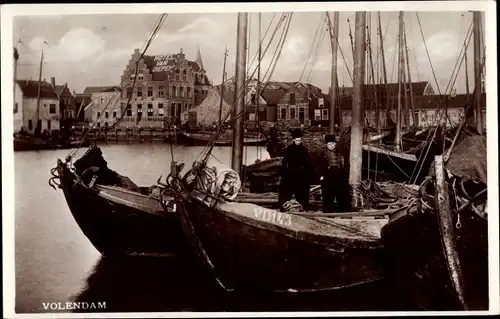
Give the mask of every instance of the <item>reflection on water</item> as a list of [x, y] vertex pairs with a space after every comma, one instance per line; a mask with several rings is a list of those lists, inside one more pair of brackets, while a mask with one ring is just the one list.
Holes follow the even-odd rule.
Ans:
[[[387, 291], [383, 282], [364, 287], [331, 293], [298, 295], [294, 294], [236, 294], [223, 292], [194, 260], [138, 258], [107, 259], [101, 257], [78, 227], [71, 214], [61, 190], [54, 191], [47, 182], [50, 177], [50, 169], [55, 166], [57, 158], [65, 159], [69, 151], [16, 152], [14, 156], [15, 164], [15, 231], [16, 313], [44, 312], [43, 303], [75, 301], [106, 302], [106, 311], [116, 312], [133, 311], [217, 311], [328, 310], [373, 310], [394, 309], [399, 304]], [[169, 144], [143, 144], [139, 145], [110, 145], [101, 147], [110, 168], [130, 178], [139, 185], [152, 185], [160, 175], [166, 176], [169, 172], [171, 156]], [[174, 148], [174, 160], [185, 162], [188, 168], [204, 147], [178, 147]], [[230, 148], [215, 148], [213, 154], [218, 161], [230, 163]], [[249, 151], [244, 154], [244, 162], [255, 162], [257, 150], [256, 146], [245, 148]], [[78, 154], [83, 154], [84, 148]]]

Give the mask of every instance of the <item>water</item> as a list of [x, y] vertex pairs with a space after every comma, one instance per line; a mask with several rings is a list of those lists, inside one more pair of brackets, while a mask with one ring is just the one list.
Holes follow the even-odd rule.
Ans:
[[[160, 259], [139, 257], [135, 258], [110, 259], [102, 258], [78, 227], [71, 214], [61, 190], [54, 191], [48, 184], [51, 168], [55, 166], [57, 158], [64, 159], [69, 150], [18, 152], [14, 153], [15, 167], [15, 254], [16, 292], [15, 305], [17, 313], [33, 313], [51, 311], [44, 309], [43, 303], [73, 301], [106, 302], [106, 309], [101, 311], [120, 312], [181, 311], [227, 311], [376, 310], [397, 309], [397, 304], [382, 282], [364, 287], [325, 294], [312, 293], [306, 295], [288, 294], [234, 294], [222, 292], [210, 277], [200, 267], [196, 261], [177, 258]], [[140, 144], [136, 145], [105, 145], [101, 147], [110, 168], [131, 178], [136, 184], [147, 186], [154, 184], [161, 174], [165, 177], [169, 171], [171, 156], [169, 144]], [[174, 148], [174, 159], [190, 166], [204, 147], [178, 147]], [[230, 148], [216, 148], [213, 153], [216, 159], [230, 164]], [[257, 157], [257, 147], [248, 147], [243, 163], [253, 163]], [[261, 159], [270, 157], [264, 148], [260, 148]], [[78, 154], [83, 154], [84, 148]]]

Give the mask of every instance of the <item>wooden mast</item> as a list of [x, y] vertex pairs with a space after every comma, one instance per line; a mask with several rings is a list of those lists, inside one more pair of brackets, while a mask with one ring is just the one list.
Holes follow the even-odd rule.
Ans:
[[234, 128], [232, 144], [232, 153], [231, 168], [239, 174], [241, 174], [243, 151], [243, 141], [244, 119], [243, 113], [245, 110], [245, 93], [247, 42], [247, 35], [248, 13], [238, 13], [237, 32], [237, 36], [236, 69], [235, 107], [233, 108], [232, 121]]
[[414, 126], [417, 126], [418, 119], [417, 118], [415, 110], [415, 106], [413, 93], [412, 88], [412, 83], [409, 64], [409, 58], [407, 42], [406, 32], [407, 31], [403, 30], [404, 38], [405, 53], [406, 61], [406, 67], [408, 78], [411, 107], [411, 111], [413, 123]]
[[[256, 125], [255, 129], [260, 133], [259, 124], [260, 103], [261, 93], [260, 89], [261, 69], [261, 61], [262, 57], [261, 56], [262, 52], [261, 33], [261, 12], [259, 12], [258, 15], [258, 60], [257, 81], [256, 104], [255, 117]], [[260, 155], [259, 153], [260, 149], [258, 145], [257, 146], [257, 159], [261, 160], [260, 159]]]
[[355, 38], [354, 75], [354, 82], [353, 89], [354, 89], [352, 110], [351, 131], [350, 160], [349, 158], [350, 167], [349, 178], [349, 183], [352, 190], [352, 209], [360, 208], [362, 204], [359, 192], [359, 188], [362, 178], [362, 149], [363, 129], [364, 89], [365, 60], [366, 34], [366, 12], [356, 12], [355, 25]]
[[388, 98], [388, 93], [387, 84], [388, 86], [387, 71], [386, 66], [384, 49], [382, 32], [381, 23], [380, 10], [378, 13], [378, 25], [380, 46], [382, 63], [384, 82], [386, 90], [385, 89], [386, 103], [386, 127], [387, 127], [390, 117], [391, 119], [390, 110], [390, 103]]
[[[331, 44], [332, 54], [331, 86], [330, 101], [330, 107], [329, 114], [330, 112], [329, 131], [330, 134], [335, 134], [336, 111], [337, 93], [338, 82], [337, 81], [337, 62], [338, 40], [339, 18], [339, 12], [333, 12], [333, 23], [334, 24], [330, 23], [330, 27], [332, 30]], [[330, 17], [327, 11], [327, 14], [328, 21], [330, 21]]]
[[44, 56], [43, 48], [43, 44], [42, 42], [42, 47], [40, 63], [39, 71], [38, 88], [37, 99], [37, 103], [35, 115], [35, 128], [34, 135], [38, 136], [41, 132], [41, 128], [39, 124], [40, 103], [41, 95], [41, 80], [42, 76], [43, 60], [43, 54]]
[[482, 89], [481, 72], [481, 67], [482, 57], [481, 52], [482, 48], [481, 39], [481, 12], [477, 11], [473, 11], [473, 21], [474, 43], [474, 73], [475, 83], [474, 102], [475, 108], [476, 126], [479, 133], [483, 135], [482, 103], [481, 102]]
[[374, 101], [376, 109], [375, 112], [375, 117], [377, 133], [380, 133], [380, 117], [378, 104], [377, 85], [375, 78], [375, 74], [373, 62], [372, 52], [371, 33], [371, 12], [370, 14], [370, 24], [367, 29], [368, 45], [368, 52], [370, 68], [371, 72], [372, 84], [374, 95]]
[[14, 63], [13, 82], [13, 94], [14, 108], [15, 108], [16, 99], [15, 92], [16, 94], [16, 89], [17, 71], [17, 67], [19, 56], [18, 50], [17, 47], [14, 47], [13, 58], [14, 56]]
[[228, 51], [227, 48], [227, 44], [226, 46], [224, 56], [223, 70], [221, 88], [221, 96], [219, 110], [218, 127], [220, 132], [220, 129], [222, 125], [222, 116], [223, 102], [224, 92], [225, 82], [225, 78], [226, 60]]
[[401, 151], [401, 126], [402, 118], [401, 120], [402, 103], [401, 99], [402, 95], [402, 80], [403, 76], [402, 72], [403, 70], [402, 66], [403, 62], [403, 48], [402, 44], [403, 44], [402, 40], [403, 28], [403, 13], [401, 10], [399, 13], [399, 31], [398, 35], [399, 41], [399, 51], [398, 58], [399, 56], [398, 71], [398, 99], [396, 117], [396, 122], [395, 151]]

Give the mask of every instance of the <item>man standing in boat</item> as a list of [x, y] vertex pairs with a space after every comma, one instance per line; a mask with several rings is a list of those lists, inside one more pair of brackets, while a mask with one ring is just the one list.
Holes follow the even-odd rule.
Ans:
[[281, 207], [295, 195], [295, 199], [302, 207], [306, 212], [309, 205], [309, 196], [311, 180], [314, 173], [312, 165], [310, 161], [308, 151], [306, 147], [302, 145], [302, 131], [299, 129], [294, 129], [292, 132], [293, 143], [285, 149], [282, 165], [280, 186], [278, 202]]
[[323, 211], [325, 213], [330, 213], [335, 211], [335, 199], [336, 199], [339, 212], [346, 212], [350, 210], [350, 205], [348, 177], [345, 167], [345, 161], [343, 156], [339, 151], [337, 147], [337, 140], [335, 136], [331, 134], [325, 135], [325, 142], [326, 144], [324, 156], [321, 167], [322, 174], [320, 179], [322, 183]]

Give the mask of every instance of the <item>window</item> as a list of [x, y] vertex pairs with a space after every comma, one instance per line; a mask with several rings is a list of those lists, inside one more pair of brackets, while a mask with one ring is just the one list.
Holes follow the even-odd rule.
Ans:
[[102, 95], [100, 98], [100, 104], [104, 104], [105, 103], [105, 99]]
[[101, 113], [99, 110], [97, 113], [97, 116], [95, 117], [100, 118]]
[[175, 111], [175, 103], [172, 103], [171, 106], [170, 111], [170, 115], [171, 117], [175, 117], [176, 112]]
[[296, 119], [296, 111], [295, 107], [291, 108], [290, 109], [290, 119]]
[[137, 111], [138, 113], [142, 113], [142, 104], [137, 104]]
[[148, 97], [152, 97], [153, 95], [153, 89], [152, 87], [148, 87], [147, 90], [147, 95]]
[[199, 91], [196, 89], [193, 91], [195, 92], [195, 96], [198, 95]]
[[97, 122], [97, 127], [100, 127], [100, 122]]
[[179, 87], [179, 93], [180, 97], [184, 97], [184, 87]]
[[135, 77], [135, 73], [134, 73], [130, 75], [130, 79], [133, 80]]
[[178, 80], [180, 80], [180, 69], [176, 69], [176, 75], [175, 79]]
[[131, 98], [132, 94], [132, 89], [131, 87], [127, 87], [126, 97], [129, 98]]
[[49, 113], [51, 114], [55, 114], [56, 112], [56, 105], [54, 104], [50, 104], [49, 107]]
[[142, 89], [143, 88], [139, 87], [137, 89], [137, 97], [142, 97]]
[[106, 122], [104, 123], [106, 128], [108, 127], [108, 122]]
[[113, 111], [113, 118], [116, 118], [117, 116], [117, 111]]
[[280, 119], [286, 119], [287, 117], [287, 112], [286, 108], [281, 108]]
[[191, 97], [191, 88], [189, 87], [187, 87], [187, 91], [186, 95], [187, 97]]
[[17, 101], [14, 105], [14, 113], [15, 115], [18, 111], [18, 105]]
[[109, 112], [107, 111], [105, 111], [105, 118], [108, 119], [109, 117]]
[[164, 97], [164, 87], [162, 86], [161, 85], [158, 89], [158, 97]]
[[28, 130], [32, 130], [33, 128], [33, 124], [32, 120], [28, 120]]
[[47, 120], [47, 130], [51, 130], [51, 120]]
[[295, 93], [290, 93], [290, 105], [294, 105], [296, 104], [296, 100]]
[[251, 104], [254, 105], [255, 105], [256, 97], [256, 95], [255, 94], [251, 94]]
[[141, 72], [138, 76], [138, 80], [143, 80], [144, 78], [144, 76]]
[[187, 77], [187, 71], [185, 70], [183, 70], [183, 80], [186, 81]]
[[159, 103], [158, 106], [158, 112], [160, 116], [163, 116], [164, 114], [164, 108], [162, 103]]
[[329, 115], [328, 109], [322, 109], [322, 120], [328, 120], [329, 118], [328, 113]]
[[148, 110], [147, 108], [148, 116], [153, 116], [153, 106], [152, 104], [148, 104]]
[[321, 110], [319, 109], [315, 109], [314, 112], [314, 117], [315, 121], [321, 121]]
[[126, 115], [128, 116], [132, 116], [132, 111], [131, 106], [129, 103], [126, 110]]
[[177, 93], [176, 86], [173, 86], [172, 89], [172, 96], [175, 97], [177, 96]]
[[304, 119], [305, 121], [305, 109], [302, 107], [300, 107], [299, 110], [299, 122], [300, 120], [302, 124]]
[[176, 116], [179, 117], [180, 117], [182, 105], [181, 103], [178, 103], [176, 112]]

